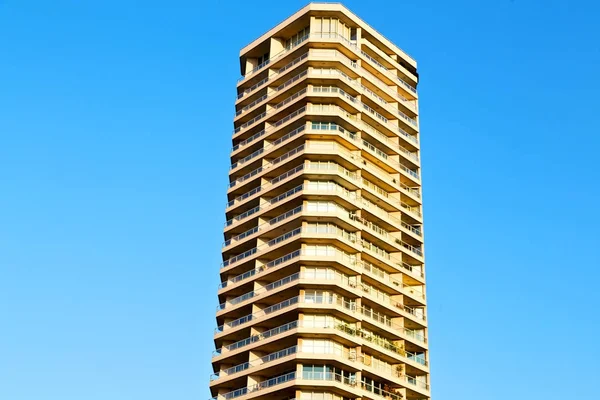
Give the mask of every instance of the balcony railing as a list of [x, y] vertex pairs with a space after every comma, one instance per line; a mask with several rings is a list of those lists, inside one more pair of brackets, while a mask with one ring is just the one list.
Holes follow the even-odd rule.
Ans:
[[214, 351], [213, 352], [213, 358], [224, 354], [223, 350], [229, 351], [233, 351], [244, 347], [254, 343], [268, 339], [272, 337], [275, 337], [298, 327], [301, 321], [293, 321], [277, 327], [266, 331], [259, 334], [253, 335], [245, 339], [232, 343]]
[[327, 304], [338, 305], [349, 310], [354, 311], [356, 307], [355, 303], [347, 300], [342, 297], [335, 295], [318, 295], [314, 296], [304, 295], [296, 296], [265, 308], [257, 312], [247, 315], [226, 323], [215, 328], [215, 333], [220, 333], [224, 331], [247, 323], [263, 317], [275, 312], [288, 308], [297, 304]]
[[[412, 170], [400, 163], [396, 161], [389, 159], [388, 155], [367, 141], [363, 139], [363, 146], [367, 148], [371, 152], [383, 159], [388, 163], [403, 171], [418, 180], [420, 179], [418, 172]], [[404, 188], [410, 192], [420, 198], [420, 193], [414, 189], [404, 185]], [[383, 172], [387, 174], [387, 171], [383, 171]]]
[[[286, 160], [302, 151], [306, 147], [302, 143], [301, 145], [274, 159], [269, 162], [267, 162], [262, 166], [250, 172], [234, 181], [230, 183], [229, 188], [233, 187], [251, 178], [264, 171], [273, 167], [281, 162]], [[233, 201], [230, 201], [227, 206], [228, 207], [233, 204]]]
[[220, 304], [217, 308], [217, 312], [223, 310], [227, 308], [227, 306], [232, 306], [240, 303], [264, 293], [274, 290], [289, 283], [296, 281], [300, 278], [302, 274], [298, 272], [286, 277], [279, 280], [273, 282], [263, 287], [244, 294], [233, 299]]
[[295, 229], [277, 237], [259, 246], [253, 248], [245, 252], [230, 258], [224, 261], [221, 265], [222, 268], [230, 266], [237, 262], [254, 255], [258, 252], [271, 247], [289, 239], [302, 233], [303, 229], [299, 227]]
[[245, 73], [247, 74], [238, 79], [238, 83], [249, 77], [255, 74], [260, 70], [274, 61], [280, 58], [291, 51], [296, 48], [309, 39], [310, 35], [306, 35], [293, 42], [290, 47], [283, 50], [257, 66], [251, 70]]
[[364, 272], [371, 276], [389, 283], [404, 290], [408, 291], [412, 295], [424, 299], [425, 295], [422, 290], [414, 286], [407, 285], [391, 277], [389, 273], [382, 269], [374, 265], [363, 260], [361, 260], [361, 265]]
[[361, 55], [363, 56], [374, 64], [381, 70], [385, 72], [388, 76], [392, 76], [399, 83], [404, 87], [416, 94], [417, 90], [409, 84], [396, 75], [391, 72], [383, 65], [374, 58], [367, 53], [365, 51], [361, 50]]
[[390, 138], [369, 124], [364, 121], [361, 121], [363, 127], [366, 131], [370, 133], [379, 140], [384, 143], [388, 146], [393, 148], [409, 158], [413, 159], [414, 161], [419, 162], [419, 159], [416, 153], [411, 152], [407, 150], [403, 147], [396, 143], [391, 141]]
[[[352, 324], [345, 323], [340, 320], [333, 320], [322, 325], [316, 326], [312, 324], [309, 326], [302, 321], [293, 321], [277, 327], [241, 340], [225, 346], [212, 352], [214, 357], [221, 356], [227, 352], [236, 350], [261, 341], [275, 337], [300, 327], [304, 327], [324, 329], [333, 329], [344, 333], [350, 336], [361, 338], [366, 338], [367, 341], [381, 346], [386, 349], [404, 356], [404, 350], [388, 341], [363, 329], [359, 330]], [[409, 334], [410, 330], [404, 328], [404, 333], [408, 336], [414, 337]], [[383, 339], [380, 345], [377, 338]], [[427, 342], [424, 338], [418, 341]]]
[[402, 400], [403, 396], [399, 394], [388, 391], [376, 386], [366, 382], [361, 382], [361, 388], [364, 390], [383, 398], [387, 400]]
[[293, 346], [282, 350], [275, 352], [254, 360], [240, 364], [230, 368], [228, 368], [215, 374], [211, 375], [210, 380], [215, 380], [225, 376], [227, 376], [244, 371], [252, 367], [261, 365], [269, 363], [274, 361], [297, 353], [298, 351], [298, 346]]
[[302, 251], [297, 250], [292, 252], [274, 260], [262, 266], [257, 267], [244, 273], [227, 280], [220, 283], [219, 289], [227, 287], [227, 286], [247, 279], [267, 269], [296, 258], [300, 256]]
[[[254, 188], [230, 201], [226, 204], [226, 208], [232, 207], [234, 204], [242, 202], [258, 193], [264, 192], [265, 190], [288, 177], [293, 175], [304, 169], [315, 171], [329, 171], [338, 172], [342, 175], [352, 180], [358, 179], [356, 173], [348, 170], [338, 164], [331, 162], [327, 163], [315, 163], [313, 162], [306, 165], [302, 164], [274, 178], [262, 185]], [[306, 146], [303, 144], [266, 164], [256, 173], [253, 171], [247, 175], [253, 176], [280, 163], [304, 150]], [[350, 152], [341, 149], [339, 145], [335, 144], [332, 148], [339, 151], [339, 154], [344, 154], [348, 157], [353, 158], [353, 156]], [[250, 178], [243, 177], [245, 180]]]
[[259, 390], [276, 386], [296, 379], [296, 371], [289, 373], [272, 378], [268, 379], [257, 384], [239, 389], [220, 395], [213, 397], [212, 400], [228, 400], [249, 394]]
[[394, 344], [390, 341], [372, 332], [362, 329], [359, 334], [364, 340], [368, 342], [390, 351], [397, 354], [406, 359], [420, 364], [426, 367], [428, 364], [423, 354], [406, 351], [405, 349]]
[[363, 197], [362, 200], [363, 205], [365, 205], [367, 209], [373, 213], [379, 214], [387, 219], [391, 220], [417, 235], [422, 237], [422, 232], [419, 227], [415, 227], [406, 223], [400, 219], [394, 216], [376, 204], [370, 201]]
[[[266, 204], [260, 205], [241, 214], [225, 222], [225, 227], [230, 226], [234, 223], [242, 220], [260, 211], [268, 208], [274, 204], [303, 190], [304, 186], [299, 184], [297, 187], [269, 200]], [[309, 183], [307, 189], [314, 191], [339, 194], [352, 200], [356, 200], [356, 194], [337, 184], [333, 184], [327, 187], [318, 188]]]
[[266, 134], [270, 132], [275, 128], [280, 126], [286, 122], [300, 115], [306, 111], [306, 106], [304, 106], [295, 111], [276, 122], [269, 127], [260, 131], [248, 138], [242, 141], [236, 145], [232, 148], [232, 152], [233, 152], [260, 138]]
[[[305, 130], [305, 126], [303, 125], [291, 131], [285, 135], [260, 149], [247, 156], [242, 159], [231, 165], [230, 169], [234, 169], [239, 166], [244, 164], [261, 154], [272, 148], [273, 148], [297, 135], [301, 132]], [[234, 182], [229, 186], [231, 187], [235, 186]]]

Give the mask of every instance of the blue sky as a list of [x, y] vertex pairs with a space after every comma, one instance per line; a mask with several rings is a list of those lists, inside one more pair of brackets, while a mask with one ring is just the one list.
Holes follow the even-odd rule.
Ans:
[[[306, 3], [297, 1], [212, 2], [192, 1], [0, 1], [0, 400], [102, 400], [207, 399], [226, 187], [239, 49]], [[600, 6], [594, 1], [519, 0], [467, 1], [346, 1], [350, 9], [419, 60], [421, 119], [433, 397], [440, 399], [472, 400], [599, 398], [599, 252], [600, 199], [598, 155], [599, 137]]]

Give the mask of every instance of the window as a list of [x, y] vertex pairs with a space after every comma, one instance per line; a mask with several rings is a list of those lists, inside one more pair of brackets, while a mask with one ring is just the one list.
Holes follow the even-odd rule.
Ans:
[[266, 53], [259, 57], [258, 56], [257, 63], [259, 65], [261, 65], [269, 60], [269, 52], [266, 52]]
[[332, 303], [334, 298], [333, 294], [325, 291], [317, 290], [306, 290], [304, 296], [304, 303], [314, 303], [319, 304], [328, 303]]
[[338, 129], [338, 125], [334, 123], [328, 122], [312, 122], [311, 128], [315, 130], [336, 130]]
[[338, 251], [337, 247], [328, 245], [307, 245], [305, 249], [305, 254], [315, 256], [335, 256]]
[[325, 328], [334, 326], [334, 318], [330, 316], [326, 315], [305, 315], [303, 321], [303, 325], [306, 327], [313, 328], [317, 327], [318, 328]]
[[335, 278], [336, 273], [333, 269], [327, 268], [313, 268], [307, 267], [304, 271], [304, 277], [308, 279], [327, 280], [331, 280]]
[[309, 27], [306, 27], [301, 30], [285, 41], [285, 48], [288, 50], [294, 47], [295, 47], [303, 41], [308, 38], [310, 31]]
[[346, 39], [356, 40], [356, 30], [357, 29], [353, 28], [354, 32], [354, 39], [351, 39], [352, 35], [351, 28], [349, 27], [341, 21], [335, 18], [323, 17], [316, 17], [314, 24], [314, 31], [319, 34], [319, 36], [324, 38], [340, 36]]

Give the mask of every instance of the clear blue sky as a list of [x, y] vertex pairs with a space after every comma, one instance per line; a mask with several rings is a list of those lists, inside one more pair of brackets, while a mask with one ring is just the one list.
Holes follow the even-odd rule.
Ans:
[[[224, 205], [239, 49], [305, 4], [299, 1], [46, 1], [0, 0], [0, 400], [207, 400]], [[600, 6], [594, 1], [541, 0], [347, 1], [347, 7], [419, 60], [421, 116], [433, 397], [440, 399], [474, 400], [600, 398], [599, 371], [600, 188], [599, 181]]]

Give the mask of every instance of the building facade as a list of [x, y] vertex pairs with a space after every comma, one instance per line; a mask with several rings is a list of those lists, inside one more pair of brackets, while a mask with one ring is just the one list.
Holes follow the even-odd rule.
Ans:
[[426, 399], [430, 397], [424, 264], [416, 61], [340, 4], [311, 3], [240, 51], [241, 77], [238, 82], [223, 250], [214, 340], [213, 367], [210, 388], [215, 400], [267, 399], [271, 400]]

